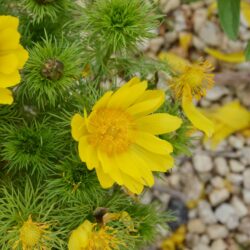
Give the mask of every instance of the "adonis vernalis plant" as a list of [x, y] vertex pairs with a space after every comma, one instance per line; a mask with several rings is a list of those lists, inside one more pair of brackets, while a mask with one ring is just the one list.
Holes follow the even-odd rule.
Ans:
[[[152, 243], [158, 234], [160, 226], [166, 226], [173, 217], [170, 212], [159, 210], [156, 204], [141, 204], [139, 194], [153, 185], [160, 172], [164, 173], [174, 166], [174, 158], [181, 153], [188, 153], [191, 143], [189, 133], [191, 125], [185, 114], [194, 123], [190, 116], [197, 111], [186, 112], [185, 107], [190, 107], [193, 95], [203, 95], [204, 88], [212, 84], [211, 67], [206, 62], [195, 65], [185, 65], [185, 71], [174, 77], [170, 88], [178, 98], [174, 99], [169, 94], [157, 88], [156, 76], [160, 70], [169, 74], [170, 70], [163, 62], [149, 58], [140, 52], [141, 44], [153, 37], [162, 17], [157, 11], [156, 6], [149, 1], [135, 0], [93, 0], [83, 1], [61, 0], [22, 0], [0, 1], [0, 159], [1, 163], [0, 180], [0, 243], [1, 249], [34, 250], [38, 249], [101, 250], [137, 250]], [[182, 104], [183, 111], [180, 103], [189, 93], [187, 105]]]

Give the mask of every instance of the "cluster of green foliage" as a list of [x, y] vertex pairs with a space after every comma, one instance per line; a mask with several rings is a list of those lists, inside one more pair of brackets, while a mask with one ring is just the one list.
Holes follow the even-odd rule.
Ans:
[[[3, 250], [13, 249], [13, 245], [22, 250], [21, 242], [18, 241], [21, 226], [32, 215], [33, 220], [50, 225], [50, 239], [46, 244], [46, 249], [67, 249], [67, 244], [70, 233], [86, 219], [95, 222], [95, 211], [99, 208], [105, 208], [109, 212], [127, 211], [133, 220], [137, 232], [136, 236], [119, 232], [130, 250], [139, 249], [153, 241], [157, 234], [157, 225], [164, 224], [172, 218], [168, 212], [159, 212], [156, 205], [144, 205], [128, 195], [118, 185], [109, 190], [102, 189], [94, 171], [89, 171], [78, 157], [77, 144], [73, 141], [70, 130], [70, 122], [74, 113], [82, 112], [84, 108], [89, 112], [92, 106], [104, 93], [101, 83], [110, 82], [114, 88], [120, 79], [127, 80], [136, 74], [148, 81], [154, 87], [156, 83], [155, 76], [160, 70], [168, 71], [166, 65], [142, 55], [138, 46], [149, 38], [153, 37], [161, 16], [155, 14], [155, 7], [149, 2], [142, 0], [104, 0], [86, 1], [81, 5], [72, 0], [16, 0], [10, 1], [0, 0], [0, 14], [18, 16], [20, 20], [20, 32], [22, 36], [22, 43], [29, 52], [29, 59], [22, 72], [22, 82], [15, 90], [15, 103], [11, 106], [0, 106], [0, 163], [1, 167], [0, 190], [0, 245]], [[176, 154], [186, 151], [187, 139], [187, 123], [171, 138]], [[164, 108], [170, 113], [177, 114], [179, 108], [173, 105], [169, 105]]]

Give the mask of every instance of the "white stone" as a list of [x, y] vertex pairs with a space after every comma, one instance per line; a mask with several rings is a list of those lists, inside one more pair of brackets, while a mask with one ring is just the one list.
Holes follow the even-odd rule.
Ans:
[[227, 244], [221, 239], [217, 239], [219, 240], [216, 240], [212, 243], [211, 248], [211, 250], [226, 250], [227, 248]]
[[230, 173], [229, 175], [228, 173], [227, 179], [228, 181], [234, 184], [239, 186], [243, 182], [243, 178], [242, 174]]
[[232, 159], [229, 161], [229, 163], [230, 167], [233, 172], [238, 172], [236, 173], [240, 172], [243, 172], [245, 168], [243, 164], [240, 162], [236, 160]]
[[224, 179], [219, 176], [214, 176], [216, 177], [212, 178], [211, 183], [213, 186], [214, 187], [220, 189], [222, 189], [224, 186]]
[[199, 219], [193, 219], [189, 221], [187, 227], [188, 227], [188, 231], [192, 233], [199, 234], [200, 234], [204, 233], [206, 228], [205, 227], [204, 223]]
[[140, 202], [143, 204], [150, 204], [152, 200], [152, 195], [151, 191], [146, 191], [140, 198]]
[[250, 190], [246, 189], [244, 189], [243, 192], [243, 198], [245, 203], [249, 205], [250, 205]]
[[155, 53], [157, 53], [160, 49], [161, 47], [164, 43], [164, 38], [159, 36], [160, 37], [157, 37], [153, 39], [150, 40], [150, 45], [149, 43], [150, 50], [154, 52]]
[[218, 157], [216, 158], [215, 158], [214, 162], [216, 171], [219, 175], [224, 176], [226, 176], [229, 172], [229, 167], [226, 160], [224, 160], [226, 159], [222, 157]]
[[160, 0], [160, 6], [161, 10], [163, 13], [167, 13], [179, 7], [180, 5], [180, 0]]
[[247, 164], [250, 165], [250, 147], [245, 147], [241, 149], [241, 154], [242, 152], [243, 159], [245, 159]]
[[208, 172], [212, 170], [213, 166], [213, 164], [211, 159], [208, 155], [202, 154], [197, 154], [193, 157], [193, 161], [194, 167], [197, 171], [202, 173], [203, 172]]
[[231, 201], [231, 203], [235, 209], [237, 213], [237, 215], [241, 218], [247, 215], [248, 213], [248, 209], [245, 204], [241, 201], [239, 197], [235, 196], [234, 196]]
[[239, 216], [238, 216], [236, 211], [233, 206], [227, 203], [225, 203], [221, 205], [215, 210], [215, 215], [218, 221], [227, 226], [228, 229], [231, 230], [237, 228], [239, 224]]
[[245, 188], [250, 189], [250, 169], [246, 169], [243, 174], [243, 178], [244, 186]]
[[214, 87], [210, 90], [207, 92], [206, 99], [208, 99], [210, 101], [215, 101], [219, 100], [225, 95], [229, 93], [229, 90], [225, 87], [220, 86], [216, 86]]
[[244, 139], [243, 137], [235, 136], [230, 136], [228, 140], [230, 145], [237, 149], [239, 149], [243, 148], [244, 144]]
[[209, 199], [212, 205], [215, 206], [216, 206], [225, 201], [230, 197], [230, 194], [228, 190], [224, 188], [224, 189], [213, 190], [209, 195]]
[[207, 9], [201, 8], [197, 9], [194, 13], [193, 18], [194, 28], [195, 32], [199, 33], [200, 30], [204, 24], [206, 22], [208, 13]]
[[244, 217], [240, 222], [239, 228], [238, 228], [240, 232], [241, 232], [249, 236], [250, 236], [250, 217]]
[[243, 244], [249, 243], [249, 236], [248, 236], [244, 234], [239, 234], [239, 233], [235, 235], [235, 237], [238, 243]]
[[164, 45], [166, 46], [167, 45], [169, 46], [170, 45], [178, 39], [178, 35], [176, 31], [172, 31], [168, 32], [164, 35], [165, 43]]
[[220, 30], [218, 25], [210, 21], [207, 21], [201, 28], [199, 34], [202, 40], [208, 45], [215, 46], [219, 46], [221, 42], [222, 34], [220, 31]]
[[198, 213], [200, 217], [205, 224], [214, 224], [218, 221], [217, 220], [214, 214], [210, 205], [207, 201], [201, 201], [200, 203], [199, 201], [198, 208]]
[[227, 237], [229, 232], [228, 232], [227, 228], [223, 225], [217, 224], [212, 225], [208, 226], [207, 230], [208, 236], [209, 236], [211, 240], [222, 239]]
[[200, 237], [200, 242], [206, 245], [209, 245], [210, 241], [209, 237], [205, 234]]
[[207, 245], [202, 243], [198, 243], [200, 244], [195, 245], [193, 249], [194, 250], [211, 250], [211, 248]]

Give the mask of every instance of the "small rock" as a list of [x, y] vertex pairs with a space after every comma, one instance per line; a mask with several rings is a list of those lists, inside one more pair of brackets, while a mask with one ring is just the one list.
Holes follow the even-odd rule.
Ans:
[[248, 213], [248, 209], [242, 201], [236, 196], [234, 196], [231, 201], [232, 206], [234, 207], [236, 211], [238, 216], [241, 218], [247, 215]]
[[172, 32], [167, 32], [164, 36], [165, 42], [165, 46], [167, 47], [169, 46], [178, 39], [178, 35], [176, 31], [170, 31]]
[[205, 234], [200, 237], [200, 242], [206, 245], [209, 245], [210, 241], [209, 237]]
[[211, 250], [209, 246], [205, 244], [201, 243], [200, 243], [196, 245], [195, 245], [193, 249], [194, 250]]
[[197, 217], [197, 213], [198, 213], [197, 209], [191, 209], [190, 211], [189, 209], [188, 216], [189, 220], [193, 219]]
[[240, 224], [238, 230], [244, 234], [248, 235], [249, 237], [250, 235], [250, 217], [244, 217], [240, 222]]
[[243, 244], [249, 243], [249, 236], [248, 236], [244, 234], [236, 234], [235, 237], [238, 243]]
[[245, 188], [250, 189], [250, 169], [246, 169], [243, 174], [243, 178], [244, 186]]
[[219, 240], [216, 240], [212, 243], [211, 248], [211, 250], [225, 250], [227, 249], [227, 245], [226, 244], [222, 239], [217, 239]]
[[224, 186], [224, 178], [223, 180], [220, 176], [216, 176], [211, 180], [211, 184], [212, 184], [214, 188], [222, 189]]
[[229, 93], [229, 90], [225, 87], [220, 86], [216, 86], [214, 87], [210, 90], [207, 92], [206, 99], [208, 99], [210, 101], [215, 101], [219, 100], [225, 95]]
[[173, 10], [179, 7], [180, 5], [180, 0], [160, 0], [160, 7], [163, 13], [168, 13]]
[[246, 161], [247, 164], [250, 165], [250, 147], [245, 147], [241, 149], [241, 152], [243, 157]]
[[[174, 30], [178, 32], [187, 30], [187, 21], [186, 16], [183, 10], [177, 9], [179, 10], [177, 10], [173, 13], [174, 15], [175, 22], [173, 23], [175, 23]], [[176, 0], [172, 0], [174, 1]]]
[[141, 196], [140, 201], [142, 204], [150, 204], [152, 200], [153, 196], [151, 192], [152, 191], [147, 190], [149, 191], [147, 191]]
[[237, 228], [239, 224], [239, 216], [238, 216], [236, 211], [233, 206], [227, 203], [225, 203], [221, 205], [215, 210], [215, 215], [218, 221], [227, 226], [228, 229], [231, 230]]
[[214, 224], [218, 221], [217, 220], [214, 214], [210, 205], [207, 201], [201, 201], [200, 203], [199, 201], [198, 208], [198, 213], [200, 217], [205, 224]]
[[228, 140], [230, 145], [237, 149], [239, 149], [243, 148], [244, 144], [244, 139], [243, 137], [235, 136], [230, 136]]
[[222, 157], [218, 157], [216, 158], [215, 158], [214, 162], [216, 171], [219, 175], [224, 176], [226, 176], [229, 172], [229, 167], [226, 160], [224, 160], [226, 159]]
[[158, 37], [157, 37], [153, 39], [150, 40], [150, 45], [149, 43], [150, 50], [154, 52], [155, 53], [157, 53], [160, 49], [161, 47], [164, 43], [164, 38], [160, 36]]
[[188, 231], [192, 233], [199, 234], [200, 234], [204, 233], [206, 228], [205, 227], [204, 223], [199, 219], [192, 219], [194, 220], [190, 220], [188, 223], [187, 228], [188, 226]]
[[208, 155], [202, 154], [197, 154], [193, 157], [193, 161], [194, 167], [198, 172], [208, 172], [212, 170], [213, 166], [212, 160], [211, 159]]
[[243, 178], [242, 174], [240, 174], [230, 173], [227, 177], [228, 181], [234, 184], [239, 186], [243, 182]]
[[232, 159], [229, 161], [229, 163], [230, 167], [233, 172], [243, 172], [245, 168], [243, 164], [240, 162], [236, 160]]
[[230, 194], [228, 190], [226, 189], [221, 189], [217, 190], [214, 190], [209, 194], [209, 198], [212, 205], [215, 206], [216, 206], [225, 201], [230, 197]]
[[215, 46], [219, 46], [221, 42], [222, 34], [220, 31], [220, 30], [218, 25], [210, 21], [207, 21], [201, 28], [199, 34], [202, 40], [208, 45]]
[[209, 237], [213, 240], [226, 238], [228, 235], [228, 231], [226, 227], [222, 225], [216, 224], [208, 226], [207, 231]]
[[245, 203], [249, 205], [250, 205], [250, 190], [244, 189], [243, 192], [243, 198]]
[[207, 9], [201, 8], [197, 9], [194, 13], [193, 18], [194, 28], [195, 32], [199, 33], [200, 30], [204, 24], [206, 22], [208, 13]]

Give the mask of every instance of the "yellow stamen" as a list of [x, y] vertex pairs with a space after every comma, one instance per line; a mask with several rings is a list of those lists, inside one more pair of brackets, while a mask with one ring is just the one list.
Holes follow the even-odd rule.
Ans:
[[211, 88], [214, 84], [214, 80], [213, 79], [214, 75], [210, 73], [213, 69], [213, 67], [208, 61], [204, 61], [206, 62], [191, 65], [187, 65], [185, 69], [179, 76], [173, 77], [170, 86], [173, 90], [175, 94], [176, 97], [180, 99], [183, 95], [185, 93], [185, 89], [190, 89], [191, 95], [197, 99], [200, 99], [201, 97], [206, 95], [206, 90]]
[[90, 132], [88, 139], [89, 143], [110, 155], [117, 153], [121, 153], [127, 150], [131, 143], [133, 137], [131, 133], [131, 128], [133, 127], [133, 123], [131, 117], [125, 112], [118, 109], [104, 108], [96, 111], [93, 111], [89, 118], [88, 123], [88, 128]]

